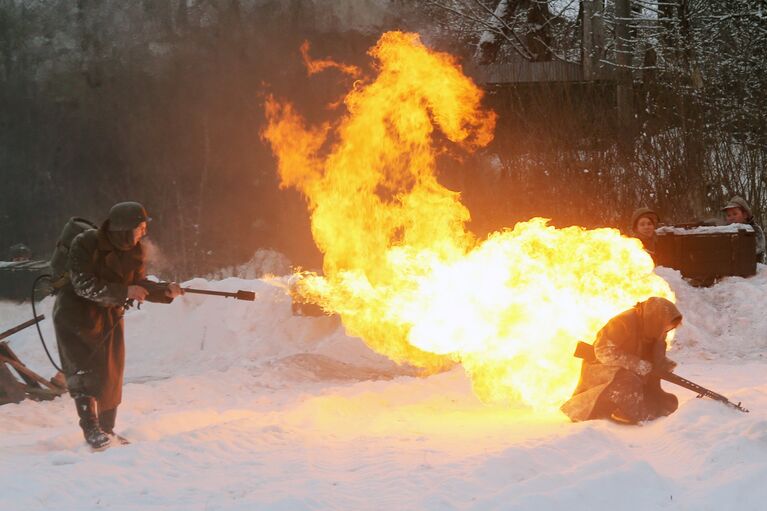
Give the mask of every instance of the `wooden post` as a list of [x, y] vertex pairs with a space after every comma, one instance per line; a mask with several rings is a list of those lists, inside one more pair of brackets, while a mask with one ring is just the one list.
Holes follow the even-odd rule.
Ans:
[[594, 79], [595, 75], [595, 70], [594, 31], [593, 21], [594, 11], [593, 0], [582, 0], [582, 37], [581, 52], [582, 66], [585, 80], [590, 81]]
[[41, 314], [34, 318], [5, 331], [0, 332], [0, 340], [4, 339], [32, 325], [45, 319], [45, 316]]

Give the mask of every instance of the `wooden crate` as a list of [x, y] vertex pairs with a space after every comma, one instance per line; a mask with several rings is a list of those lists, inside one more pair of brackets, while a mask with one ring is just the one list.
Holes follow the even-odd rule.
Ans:
[[[26, 261], [14, 262], [0, 261], [0, 299], [8, 299], [16, 301], [30, 301], [32, 284], [37, 277], [44, 274], [50, 274], [51, 270], [48, 261]], [[38, 300], [44, 298], [50, 291], [50, 287], [47, 282], [39, 284], [36, 295]]]
[[756, 274], [756, 238], [753, 230], [741, 229], [725, 232], [700, 232], [694, 228], [688, 231], [677, 229], [672, 232], [663, 232], [660, 228], [657, 234], [656, 250], [657, 265], [678, 269], [683, 276], [708, 286], [718, 278], [726, 276], [736, 276], [747, 277]]

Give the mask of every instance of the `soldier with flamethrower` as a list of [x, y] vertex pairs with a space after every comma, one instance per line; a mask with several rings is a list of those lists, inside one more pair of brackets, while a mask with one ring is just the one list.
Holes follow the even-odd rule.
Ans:
[[82, 430], [87, 443], [94, 449], [106, 448], [112, 440], [117, 408], [121, 401], [124, 363], [125, 359], [123, 315], [127, 300], [169, 303], [184, 292], [176, 282], [161, 286], [146, 279], [144, 252], [140, 241], [145, 235], [149, 218], [143, 206], [135, 202], [123, 202], [112, 207], [108, 218], [100, 228], [87, 230], [75, 237], [69, 250], [68, 278], [58, 293], [53, 311], [53, 318], [62, 366], [70, 393], [74, 399]]

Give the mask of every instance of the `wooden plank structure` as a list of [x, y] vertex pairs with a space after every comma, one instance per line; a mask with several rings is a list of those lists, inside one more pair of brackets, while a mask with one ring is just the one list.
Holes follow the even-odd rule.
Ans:
[[598, 0], [579, 0], [578, 34], [580, 38], [580, 61], [564, 61], [551, 54], [516, 52], [502, 62], [495, 62], [499, 46], [505, 42], [517, 47], [523, 42], [509, 34], [514, 23], [507, 20], [524, 3], [513, 0], [498, 0], [486, 23], [487, 29], [481, 36], [472, 62], [465, 64], [465, 70], [479, 85], [489, 89], [513, 89], [520, 86], [531, 87], [554, 84], [568, 89], [585, 91], [589, 94], [598, 95], [600, 102], [609, 101], [615, 108], [618, 126], [629, 128], [634, 124], [635, 112], [634, 97], [633, 54], [631, 24], [634, 15], [631, 0], [614, 0], [614, 13], [607, 13], [605, 2]]
[[[604, 4], [595, 0], [580, 0], [581, 24], [581, 62], [567, 62], [560, 60], [532, 61], [516, 55], [506, 62], [486, 62], [485, 56], [489, 54], [493, 55], [498, 51], [487, 51], [487, 43], [481, 43], [476, 57], [479, 63], [467, 67], [468, 73], [480, 84], [490, 86], [553, 82], [580, 82], [603, 81], [616, 82], [621, 89], [622, 102], [630, 95], [631, 73], [631, 50], [628, 46], [628, 21], [631, 15], [629, 0], [615, 0], [616, 12], [615, 24], [618, 66], [604, 64], [606, 41], [606, 34], [604, 20]], [[495, 13], [490, 18], [487, 24], [497, 30], [503, 30], [499, 12], [508, 12], [508, 8], [501, 8], [500, 3], [510, 3], [505, 0], [499, 0]], [[501, 44], [501, 37], [489, 36], [495, 46]]]
[[662, 227], [658, 232], [656, 247], [657, 261], [658, 265], [676, 269], [694, 286], [703, 287], [712, 285], [720, 278], [727, 276], [749, 277], [756, 273], [756, 238], [753, 230], [740, 229], [734, 232], [709, 232], [699, 233], [693, 228], [688, 230], [683, 227], [667, 233]]
[[489, 64], [476, 67], [468, 70], [479, 82], [485, 85], [495, 85], [552, 82], [577, 82], [586, 80], [583, 67], [576, 63], [557, 61], [531, 62], [520, 59], [510, 62]]
[[[28, 398], [38, 401], [52, 399], [66, 392], [66, 386], [62, 374], [57, 374], [52, 380], [47, 380], [30, 369], [23, 363], [6, 342], [0, 342], [0, 405], [10, 403], [18, 403]], [[44, 319], [44, 314], [1, 333], [0, 339], [4, 339]]]
[[[551, 83], [575, 84], [601, 82], [615, 88], [615, 104], [620, 125], [629, 127], [634, 117], [631, 37], [629, 28], [632, 15], [631, 0], [614, 0], [615, 11], [613, 20], [614, 30], [610, 36], [612, 40], [608, 41], [608, 31], [605, 27], [605, 3], [597, 0], [579, 0], [580, 46], [581, 62], [567, 62], [560, 60], [535, 61], [516, 54], [505, 62], [493, 62], [498, 52], [498, 47], [504, 39], [499, 33], [508, 32], [503, 17], [508, 15], [521, 4], [508, 0], [499, 0], [493, 13], [487, 23], [488, 29], [482, 36], [475, 55], [475, 63], [467, 65], [466, 71], [479, 84], [486, 87], [496, 87]], [[609, 63], [608, 47], [614, 47], [614, 62]], [[551, 54], [545, 57], [551, 60]]]

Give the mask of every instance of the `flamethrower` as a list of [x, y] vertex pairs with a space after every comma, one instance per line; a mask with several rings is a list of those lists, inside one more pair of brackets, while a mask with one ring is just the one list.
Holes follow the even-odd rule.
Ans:
[[255, 301], [256, 297], [256, 293], [251, 291], [238, 290], [237, 292], [227, 292], [197, 289], [193, 288], [182, 288], [185, 293], [209, 295], [216, 296], [231, 297], [238, 300], [251, 301]]
[[[229, 292], [199, 289], [195, 288], [186, 287], [182, 289], [184, 293], [208, 295], [211, 296], [232, 297], [238, 300], [249, 301], [255, 301], [256, 297], [256, 293], [251, 291], [238, 290], [237, 292]], [[164, 295], [168, 287], [168, 282], [147, 282], [140, 284], [148, 290], [150, 296], [152, 295], [160, 297]], [[126, 300], [125, 309], [131, 308], [134, 304], [134, 300]], [[139, 303], [136, 308], [141, 308]]]
[[[43, 314], [38, 317], [35, 304], [37, 297], [37, 288], [40, 282], [45, 281], [52, 283], [53, 277], [50, 275], [41, 275], [35, 279], [32, 286], [31, 299], [31, 303], [34, 319], [27, 322], [4, 334], [10, 334], [34, 324], [36, 326], [41, 343], [48, 358], [52, 365], [60, 372], [65, 372], [56, 363], [48, 349], [38, 323], [44, 318]], [[255, 301], [256, 297], [256, 293], [251, 291], [238, 290], [237, 292], [228, 292], [198, 289], [194, 288], [182, 288], [185, 293], [229, 297], [239, 300], [250, 301]], [[141, 285], [146, 288], [150, 295], [155, 295], [160, 296], [164, 295], [169, 283], [165, 282], [155, 282], [145, 281]], [[124, 309], [130, 309], [134, 304], [134, 300], [127, 300], [123, 306]], [[50, 294], [55, 294], [58, 288], [52, 285], [46, 290]], [[112, 330], [109, 330], [101, 341], [111, 335]], [[113, 325], [112, 329], [116, 327], [119, 322], [117, 322]], [[135, 306], [140, 309], [140, 303]]]
[[[698, 398], [707, 397], [721, 402], [744, 413], [748, 413], [750, 411], [742, 406], [740, 401], [736, 404], [730, 401], [724, 396], [706, 388], [668, 371], [654, 370], [653, 373], [656, 377], [695, 392]], [[597, 361], [593, 345], [582, 342], [578, 342], [574, 355], [576, 358], [580, 358], [587, 362], [592, 362]]]

